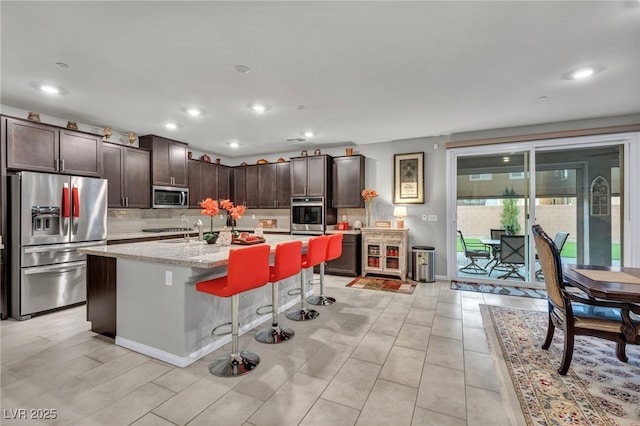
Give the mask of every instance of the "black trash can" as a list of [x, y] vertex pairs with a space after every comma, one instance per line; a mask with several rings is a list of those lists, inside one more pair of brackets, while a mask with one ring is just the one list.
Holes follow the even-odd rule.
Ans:
[[435, 282], [435, 251], [434, 247], [428, 246], [412, 246], [412, 276], [414, 281], [423, 282]]

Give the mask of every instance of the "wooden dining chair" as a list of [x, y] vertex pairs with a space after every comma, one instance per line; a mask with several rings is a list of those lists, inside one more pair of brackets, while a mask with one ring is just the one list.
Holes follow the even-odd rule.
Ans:
[[[559, 253], [561, 254], [565, 243], [570, 233], [559, 231], [554, 238], [553, 241]], [[535, 276], [538, 281], [543, 281], [543, 272], [541, 268], [538, 268], [536, 271]], [[536, 252], [536, 263], [539, 264], [539, 258]]]
[[558, 370], [561, 375], [565, 375], [571, 364], [575, 335], [583, 335], [601, 338], [616, 342], [616, 356], [623, 362], [627, 362], [626, 349], [626, 343], [640, 344], [638, 332], [640, 328], [640, 321], [632, 318], [630, 312], [639, 308], [631, 304], [607, 301], [596, 299], [590, 299], [586, 294], [577, 292], [575, 288], [570, 291], [566, 290], [563, 280], [562, 268], [559, 251], [554, 243], [538, 224], [532, 227], [536, 247], [544, 275], [545, 286], [548, 294], [548, 330], [542, 349], [548, 349], [553, 339], [555, 328], [561, 328], [564, 332], [564, 346], [561, 364]]

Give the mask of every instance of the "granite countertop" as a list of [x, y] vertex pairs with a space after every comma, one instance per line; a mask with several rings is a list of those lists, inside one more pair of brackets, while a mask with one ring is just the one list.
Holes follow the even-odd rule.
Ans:
[[[175, 231], [167, 232], [146, 232], [139, 231], [135, 232], [131, 232], [114, 234], [108, 234], [107, 241], [155, 237], [175, 236], [177, 238], [183, 237], [184, 233]], [[264, 228], [263, 233], [265, 234], [284, 233], [289, 234], [290, 230], [283, 228]], [[240, 232], [252, 232], [255, 230], [251, 229], [238, 227], [237, 230]], [[214, 232], [219, 232], [224, 228], [220, 227], [218, 228], [214, 228]], [[197, 230], [191, 230], [190, 233], [197, 233]], [[204, 230], [205, 235], [209, 231], [208, 228]]]
[[[218, 244], [207, 244], [201, 241], [192, 240], [188, 242], [179, 239], [163, 240], [85, 248], [78, 249], [79, 253], [106, 257], [127, 259], [155, 263], [168, 264], [196, 268], [213, 268], [227, 265], [228, 253], [231, 248], [247, 247], [242, 245], [234, 245], [223, 247]], [[265, 237], [266, 241], [274, 252], [277, 243], [294, 240], [301, 240], [305, 246], [310, 236], [296, 235], [270, 235]]]
[[348, 234], [358, 235], [362, 232], [358, 229], [347, 230], [327, 229], [325, 232], [325, 234], [335, 234], [339, 233]]

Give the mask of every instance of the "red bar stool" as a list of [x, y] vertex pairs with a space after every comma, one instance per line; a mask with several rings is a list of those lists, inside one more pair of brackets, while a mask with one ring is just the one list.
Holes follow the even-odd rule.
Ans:
[[308, 303], [315, 305], [324, 305], [324, 306], [333, 304], [336, 300], [336, 298], [324, 296], [323, 289], [326, 262], [339, 258], [342, 254], [342, 247], [343, 233], [336, 233], [338, 234], [333, 234], [328, 237], [328, 242], [325, 259], [319, 266], [320, 284], [320, 294], [312, 296], [307, 299]]
[[299, 309], [291, 310], [286, 313], [286, 317], [291, 320], [300, 321], [315, 319], [319, 314], [317, 311], [308, 309], [304, 306], [305, 297], [304, 293], [305, 283], [305, 272], [308, 268], [312, 268], [317, 265], [321, 264], [325, 259], [329, 236], [324, 235], [316, 237], [310, 238], [308, 242], [307, 253], [302, 255], [301, 264], [303, 271], [301, 274], [300, 285], [301, 304]]
[[270, 249], [269, 245], [264, 244], [230, 250], [229, 255], [227, 272], [226, 276], [196, 283], [196, 290], [220, 297], [231, 297], [231, 304], [232, 348], [231, 353], [223, 356], [210, 363], [209, 370], [212, 374], [222, 377], [236, 377], [250, 372], [259, 364], [260, 359], [257, 354], [246, 351], [239, 351], [238, 344], [239, 321], [238, 317], [239, 309], [239, 294], [266, 285], [269, 279], [269, 265]]
[[[274, 266], [270, 266], [270, 272], [269, 281], [272, 287], [272, 305], [265, 306], [271, 306], [272, 318], [272, 323], [271, 327], [262, 329], [256, 333], [255, 339], [262, 343], [275, 344], [285, 342], [291, 339], [295, 334], [293, 329], [289, 328], [280, 328], [278, 324], [278, 282], [286, 278], [296, 275], [301, 271], [302, 241], [291, 241], [276, 245]], [[257, 313], [260, 313], [258, 308]]]

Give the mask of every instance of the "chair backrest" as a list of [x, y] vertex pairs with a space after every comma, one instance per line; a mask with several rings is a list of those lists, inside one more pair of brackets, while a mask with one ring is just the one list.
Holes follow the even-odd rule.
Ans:
[[295, 275], [301, 271], [302, 241], [296, 241], [283, 242], [277, 245], [275, 250], [274, 265], [270, 269], [270, 274], [269, 281], [274, 282], [279, 281], [285, 278]]
[[327, 248], [326, 261], [333, 260], [339, 258], [342, 254], [342, 249], [343, 233], [338, 233], [329, 236], [329, 239]]
[[324, 235], [316, 237], [309, 238], [306, 256], [306, 267], [310, 267], [318, 265], [324, 261], [327, 253], [327, 247], [330, 236]]
[[463, 235], [461, 231], [459, 230], [457, 230], [457, 233], [460, 240], [461, 244], [462, 247], [464, 252], [467, 253], [468, 250], [467, 249]]
[[560, 231], [561, 232], [557, 232], [555, 237], [553, 241], [556, 246], [558, 253], [561, 253], [564, 245], [569, 235], [569, 233]]
[[491, 239], [496, 240], [500, 240], [500, 238], [502, 235], [506, 235], [506, 230], [504, 229], [491, 229], [490, 231], [491, 235]]
[[270, 246], [266, 244], [259, 244], [251, 246], [237, 249], [229, 249], [229, 254], [227, 270], [227, 279], [228, 285], [233, 287], [234, 291], [238, 293], [262, 286], [269, 282], [269, 268]]
[[564, 298], [561, 291], [563, 280], [561, 262], [559, 252], [555, 244], [544, 231], [540, 225], [534, 225], [532, 228], [536, 248], [544, 276], [545, 285], [548, 295], [549, 301], [558, 308], [563, 309], [565, 305]]
[[501, 241], [500, 248], [500, 259], [502, 263], [519, 264], [525, 264], [525, 239], [524, 235], [505, 235], [500, 236]]

